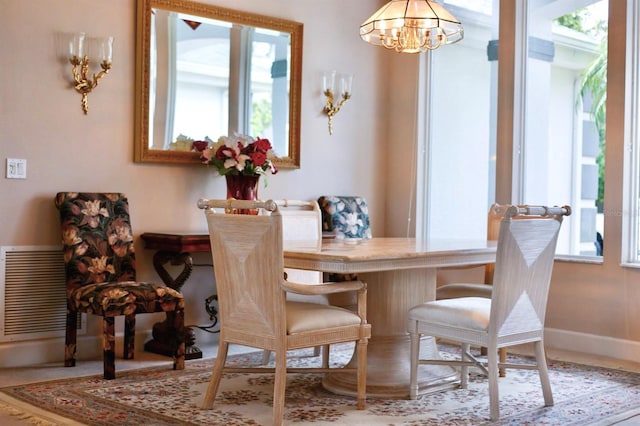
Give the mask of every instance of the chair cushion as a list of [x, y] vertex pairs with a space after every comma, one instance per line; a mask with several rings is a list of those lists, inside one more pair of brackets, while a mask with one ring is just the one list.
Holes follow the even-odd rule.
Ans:
[[476, 330], [488, 330], [491, 307], [491, 299], [480, 297], [463, 297], [450, 299], [426, 302], [422, 304], [415, 306], [409, 310], [408, 316], [410, 320], [415, 320], [424, 322], [435, 323]]
[[287, 334], [292, 334], [327, 328], [361, 324], [361, 319], [357, 314], [349, 310], [333, 306], [312, 303], [288, 301], [286, 302], [287, 310]]
[[105, 316], [114, 316], [145, 313], [175, 311], [176, 307], [184, 309], [184, 298], [179, 292], [161, 284], [129, 281], [125, 282], [114, 282], [91, 284], [77, 288], [68, 295], [69, 310]]
[[440, 300], [463, 297], [478, 297], [491, 298], [492, 294], [492, 286], [487, 284], [475, 283], [454, 283], [452, 284], [446, 284], [441, 286], [436, 289], [436, 300]]

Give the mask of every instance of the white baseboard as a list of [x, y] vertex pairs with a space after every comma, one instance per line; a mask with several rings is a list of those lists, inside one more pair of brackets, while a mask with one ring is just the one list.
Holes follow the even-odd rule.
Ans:
[[545, 347], [577, 352], [616, 359], [636, 362], [640, 361], [640, 342], [613, 338], [605, 336], [600, 336], [558, 329], [553, 329], [547, 328], [545, 331]]
[[[0, 344], [0, 368], [17, 367], [22, 367], [34, 365], [49, 364], [60, 363], [61, 367], [64, 362], [64, 337], [53, 339], [10, 342]], [[77, 336], [77, 344], [76, 357], [77, 361], [102, 359], [103, 354], [102, 349], [102, 336]], [[145, 342], [151, 338], [151, 331], [136, 330], [135, 346], [137, 351], [142, 351]], [[116, 333], [116, 360], [122, 356], [122, 346], [123, 336]]]

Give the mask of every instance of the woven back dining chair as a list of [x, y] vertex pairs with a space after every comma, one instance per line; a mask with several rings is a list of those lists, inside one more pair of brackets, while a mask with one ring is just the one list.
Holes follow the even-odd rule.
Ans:
[[[318, 198], [318, 202], [322, 215], [322, 228], [323, 238], [333, 238], [341, 240], [366, 240], [372, 238], [369, 211], [367, 200], [363, 197], [355, 195], [323, 195]], [[349, 294], [332, 295], [329, 300], [332, 305], [350, 308], [354, 307], [354, 296]], [[358, 275], [341, 273], [325, 272], [322, 277], [325, 282], [339, 281], [358, 280]]]
[[[284, 279], [284, 261], [282, 237], [282, 219], [276, 203], [272, 201], [216, 200], [199, 200], [198, 206], [204, 209], [209, 229], [214, 270], [219, 303], [220, 329], [218, 353], [203, 404], [203, 408], [212, 408], [216, 397], [223, 372], [271, 372], [275, 374], [274, 384], [272, 425], [282, 425], [284, 412], [286, 373], [291, 372], [343, 372], [357, 375], [357, 407], [364, 410], [366, 393], [366, 351], [371, 329], [366, 320], [366, 285], [359, 281], [331, 284], [310, 285], [289, 282]], [[357, 365], [333, 368], [293, 369], [287, 367], [287, 352], [291, 350], [332, 344], [341, 342], [355, 342]], [[268, 350], [275, 353], [275, 368], [259, 367], [245, 367], [233, 368], [225, 366], [228, 348], [231, 343]], [[324, 304], [287, 300], [287, 292], [308, 295], [319, 295], [355, 290], [358, 295], [358, 311], [354, 312], [341, 308]], [[258, 215], [223, 214], [224, 208], [258, 208], [264, 210]]]
[[[419, 364], [440, 364], [460, 366], [460, 383], [463, 389], [467, 386], [469, 366], [476, 366], [488, 375], [489, 391], [490, 418], [493, 422], [499, 419], [498, 360], [498, 348], [533, 342], [535, 353], [535, 364], [522, 363], [500, 364], [506, 368], [536, 368], [539, 373], [545, 406], [553, 405], [553, 398], [548, 376], [543, 340], [546, 307], [558, 236], [563, 217], [571, 213], [570, 207], [520, 206], [509, 206], [501, 220], [491, 297], [462, 297], [426, 302], [415, 306], [408, 311], [408, 331], [411, 337], [410, 397], [414, 399], [419, 393], [417, 377]], [[459, 360], [451, 361], [440, 359], [419, 359], [421, 335], [433, 336], [461, 343], [461, 356]], [[470, 345], [487, 346], [487, 360], [486, 365], [470, 353]]]
[[[458, 282], [441, 285], [436, 288], [436, 300], [440, 300], [461, 297], [479, 297], [490, 298], [492, 293], [492, 285], [495, 263], [489, 263], [484, 266], [484, 279], [482, 283]], [[508, 206], [495, 203], [490, 207], [487, 217], [487, 240], [494, 241], [498, 240], [500, 226], [500, 222]], [[506, 362], [507, 348], [499, 348], [499, 361], [502, 363]], [[499, 377], [507, 376], [504, 368], [499, 368]], [[486, 355], [486, 348], [482, 348], [482, 353]]]
[[368, 205], [365, 198], [358, 196], [343, 196], [325, 195], [318, 198], [318, 203], [322, 213], [322, 232], [327, 235], [339, 239], [370, 239], [372, 236], [370, 224]]
[[[278, 206], [282, 219], [283, 241], [297, 241], [314, 242], [321, 245], [322, 235], [321, 213], [318, 203], [314, 200], [297, 200], [283, 199], [281, 200], [274, 200]], [[285, 276], [288, 281], [313, 285], [322, 283], [323, 273], [316, 271], [285, 268]], [[288, 293], [288, 300], [309, 301], [327, 304], [328, 300], [326, 295], [305, 296]], [[323, 356], [323, 366], [328, 366], [329, 346], [314, 347], [314, 356]], [[263, 354], [263, 364], [267, 364], [271, 355], [271, 351], [265, 350]]]

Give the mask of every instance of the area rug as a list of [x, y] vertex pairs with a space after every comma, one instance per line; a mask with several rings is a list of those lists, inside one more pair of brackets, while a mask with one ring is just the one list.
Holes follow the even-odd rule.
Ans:
[[[564, 362], [550, 361], [550, 377], [555, 403], [554, 407], [544, 407], [537, 372], [529, 370], [508, 370], [507, 377], [500, 379], [501, 418], [499, 422], [489, 422], [487, 379], [478, 373], [472, 373], [467, 390], [454, 389], [423, 396], [416, 400], [387, 400], [368, 398], [366, 411], [356, 411], [354, 398], [336, 395], [322, 389], [321, 376], [312, 374], [292, 374], [288, 376], [285, 407], [285, 425], [407, 425], [608, 425], [625, 418], [640, 407], [640, 375]], [[225, 374], [213, 411], [199, 408], [211, 372], [213, 359], [187, 361], [184, 371], [173, 371], [164, 366], [120, 372], [116, 380], [106, 381], [99, 375], [0, 388], [0, 408], [5, 407], [27, 417], [30, 410], [44, 409], [31, 424], [52, 425], [63, 424], [114, 425], [270, 425], [273, 382], [271, 374]], [[310, 351], [299, 351], [291, 354], [291, 366], [308, 366], [320, 362]], [[349, 345], [337, 345], [332, 348], [331, 361], [337, 365], [345, 363], [353, 352]], [[262, 352], [231, 356], [229, 363], [239, 365], [260, 363]], [[531, 361], [510, 354], [510, 362]], [[447, 347], [442, 356], [450, 357], [452, 349]]]

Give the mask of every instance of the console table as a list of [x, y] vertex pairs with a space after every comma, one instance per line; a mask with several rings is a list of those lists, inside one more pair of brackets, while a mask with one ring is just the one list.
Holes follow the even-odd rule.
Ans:
[[[208, 234], [152, 233], [142, 233], [141, 237], [145, 244], [146, 249], [157, 250], [152, 259], [154, 268], [164, 283], [171, 288], [179, 291], [190, 276], [193, 268], [191, 253], [198, 252], [210, 252], [210, 242]], [[145, 344], [145, 350], [149, 352], [172, 356], [174, 351], [171, 336], [173, 331], [166, 320], [163, 322], [154, 324], [153, 331], [153, 339]], [[195, 344], [195, 333], [188, 327], [186, 335], [186, 348], [185, 359], [195, 359], [202, 358], [202, 351]], [[168, 263], [174, 266], [182, 266], [182, 271], [174, 278], [165, 267]]]

